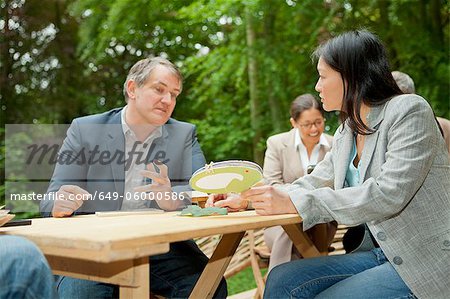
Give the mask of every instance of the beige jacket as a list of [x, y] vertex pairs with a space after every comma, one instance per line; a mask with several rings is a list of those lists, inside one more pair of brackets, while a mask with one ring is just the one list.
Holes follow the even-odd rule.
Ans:
[[[295, 140], [296, 128], [287, 132], [275, 135], [268, 138], [263, 170], [264, 178], [272, 185], [276, 185], [290, 183], [303, 176], [304, 174], [299, 152], [295, 147]], [[265, 242], [271, 250], [271, 255], [269, 265], [269, 271], [274, 267], [278, 265], [295, 259], [297, 255], [292, 255], [292, 249], [293, 245], [291, 240], [280, 225], [265, 230], [264, 235]], [[322, 160], [331, 147], [320, 146], [318, 161]], [[333, 138], [331, 135], [324, 134], [330, 146], [331, 146]]]
[[[297, 129], [293, 129], [288, 132], [282, 133], [269, 137], [267, 141], [267, 149], [265, 155], [263, 171], [264, 178], [272, 185], [290, 183], [303, 176], [304, 175], [299, 153], [295, 146], [295, 136]], [[325, 155], [331, 148], [333, 137], [329, 135], [324, 134], [331, 147], [326, 147], [323, 146], [320, 148], [318, 161], [321, 161]]]

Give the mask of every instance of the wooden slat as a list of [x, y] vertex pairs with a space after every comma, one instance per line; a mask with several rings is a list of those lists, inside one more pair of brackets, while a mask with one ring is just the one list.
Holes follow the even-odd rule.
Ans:
[[257, 287], [257, 293], [256, 297], [263, 296], [265, 285], [264, 279], [263, 278], [261, 274], [259, 265], [258, 258], [255, 253], [254, 249], [256, 245], [255, 244], [255, 237], [253, 231], [248, 232], [250, 247], [250, 257], [252, 268], [253, 274]]
[[331, 246], [335, 248], [335, 250], [334, 251], [329, 253], [329, 255], [336, 255], [345, 254], [345, 251], [343, 247], [342, 240], [344, 235], [348, 228], [347, 226], [343, 225], [339, 225]]

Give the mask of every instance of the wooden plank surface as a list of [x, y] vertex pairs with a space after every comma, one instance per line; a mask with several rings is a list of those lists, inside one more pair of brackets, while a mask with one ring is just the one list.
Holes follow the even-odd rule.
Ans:
[[[253, 211], [244, 211], [223, 216], [201, 217], [184, 217], [178, 216], [179, 212], [145, 215], [135, 215], [112, 217], [98, 217], [94, 215], [64, 218], [55, 218], [33, 219], [32, 226], [20, 227], [0, 228], [0, 234], [9, 234], [23, 236], [35, 242], [45, 254], [85, 259], [100, 262], [108, 262], [141, 257], [161, 253], [162, 248], [155, 249], [154, 244], [167, 243], [179, 241], [216, 234], [225, 234], [271, 226], [292, 224], [301, 222], [301, 218], [295, 214], [285, 215], [259, 216]], [[95, 255], [89, 253], [95, 251]]]

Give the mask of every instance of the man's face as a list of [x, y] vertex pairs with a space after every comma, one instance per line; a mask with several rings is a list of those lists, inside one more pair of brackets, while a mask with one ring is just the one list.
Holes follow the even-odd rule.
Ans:
[[171, 116], [176, 104], [176, 99], [181, 91], [181, 83], [177, 76], [164, 66], [158, 65], [153, 70], [145, 83], [141, 86], [137, 86], [136, 81], [130, 80], [127, 85], [128, 93], [128, 105], [130, 113], [127, 121], [131, 124], [147, 125], [160, 126], [166, 123]]

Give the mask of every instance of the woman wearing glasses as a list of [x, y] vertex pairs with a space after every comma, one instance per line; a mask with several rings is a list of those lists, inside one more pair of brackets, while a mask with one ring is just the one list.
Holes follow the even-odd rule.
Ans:
[[[281, 133], [270, 137], [267, 141], [267, 148], [263, 167], [264, 177], [270, 185], [277, 185], [290, 183], [303, 176], [310, 173], [316, 164], [323, 159], [326, 153], [331, 150], [332, 140], [332, 136], [323, 133], [325, 125], [324, 111], [320, 104], [312, 94], [304, 94], [299, 96], [291, 103], [290, 114], [290, 122], [293, 128], [288, 132]], [[265, 230], [264, 237], [266, 243], [271, 250], [271, 256], [269, 266], [269, 271], [274, 267], [280, 264], [299, 258], [299, 254], [294, 250], [292, 242], [281, 226], [276, 226]], [[327, 237], [328, 245], [332, 242], [336, 229], [336, 222], [327, 223]], [[307, 232], [314, 240], [313, 233], [314, 228]]]

